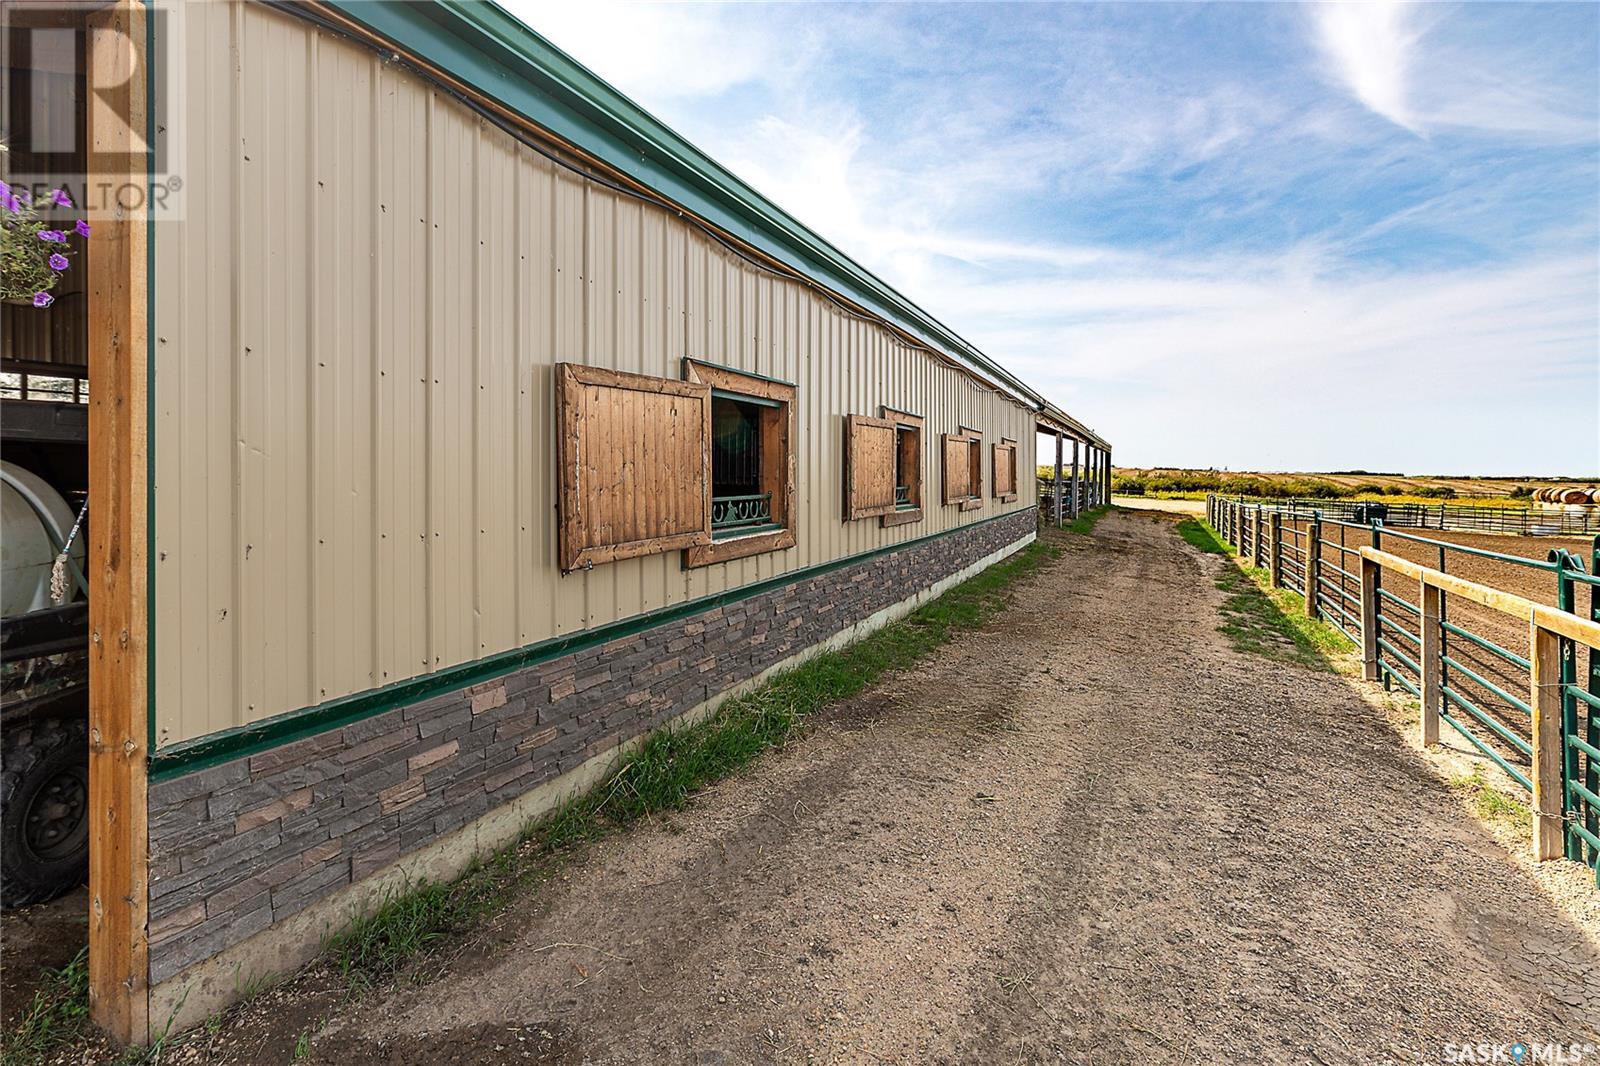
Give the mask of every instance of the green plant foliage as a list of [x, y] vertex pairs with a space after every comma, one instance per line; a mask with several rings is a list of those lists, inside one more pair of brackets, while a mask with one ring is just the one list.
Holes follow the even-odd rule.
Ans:
[[[1305, 617], [1303, 597], [1286, 589], [1272, 589], [1269, 572], [1251, 566], [1240, 559], [1236, 565], [1225, 568], [1214, 583], [1226, 596], [1219, 609], [1222, 619], [1219, 628], [1236, 650], [1284, 662], [1290, 662], [1324, 672], [1337, 672], [1337, 661], [1348, 657], [1352, 647], [1338, 630], [1324, 622]], [[1188, 518], [1175, 527], [1184, 540], [1207, 553], [1234, 555], [1238, 554], [1209, 523]]]
[[88, 973], [87, 948], [83, 948], [72, 961], [58, 970], [48, 971], [28, 1008], [0, 1033], [0, 1062], [19, 1065], [44, 1061], [52, 1052], [79, 1036], [88, 1024]]
[[1182, 519], [1175, 528], [1179, 534], [1187, 543], [1208, 554], [1230, 554], [1230, 549], [1217, 533], [1206, 523], [1193, 519]]

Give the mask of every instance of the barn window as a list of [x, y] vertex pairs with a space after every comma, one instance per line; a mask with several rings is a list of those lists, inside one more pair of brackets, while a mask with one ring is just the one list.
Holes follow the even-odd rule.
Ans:
[[708, 480], [712, 397], [709, 386], [564, 363], [556, 366], [559, 492], [558, 552], [561, 570], [568, 571], [628, 558], [709, 545], [713, 536], [709, 525], [710, 487]]
[[714, 540], [772, 529], [772, 493], [762, 482], [762, 423], [765, 409], [780, 406], [772, 401], [712, 390], [712, 496], [711, 527]]
[[883, 406], [880, 417], [852, 415], [845, 418], [845, 437], [844, 516], [846, 521], [879, 516], [886, 527], [920, 520], [922, 516], [921, 451], [922, 418]]
[[692, 360], [684, 360], [687, 382], [710, 389], [708, 499], [706, 521], [711, 534], [708, 542], [686, 548], [685, 564], [692, 567], [793, 547], [796, 541], [792, 521], [795, 386], [789, 383]]
[[1002, 438], [1001, 442], [993, 446], [993, 476], [992, 480], [994, 496], [1002, 502], [1013, 502], [1018, 498], [1017, 481], [1017, 442], [1009, 438]]
[[977, 431], [963, 427], [960, 433], [943, 435], [944, 501], [946, 505], [959, 506], [962, 511], [976, 509], [982, 506], [982, 437]]

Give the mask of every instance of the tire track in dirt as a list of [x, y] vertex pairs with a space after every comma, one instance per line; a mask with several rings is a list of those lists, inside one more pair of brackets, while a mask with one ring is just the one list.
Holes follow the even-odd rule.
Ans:
[[1443, 1041], [1575, 1038], [1600, 1008], [1595, 912], [1571, 918], [1551, 904], [1538, 879], [1468, 818], [1432, 771], [1346, 679], [1237, 655], [1217, 632], [1216, 559], [1186, 548], [1164, 518], [1111, 514], [1092, 537], [1064, 537], [1064, 557], [1014, 591], [1012, 606], [983, 631], [963, 635], [914, 673], [889, 679], [827, 715], [805, 737], [696, 799], [685, 812], [598, 844], [456, 956], [445, 976], [419, 989], [401, 989], [338, 1018], [313, 1053], [323, 1063], [458, 1061], [465, 1047], [527, 1048], [506, 1034], [546, 1033], [534, 1056], [560, 1061], [865, 1062], [1182, 1060], [1219, 1055], [1329, 1063], [1373, 1055], [1437, 1061]]

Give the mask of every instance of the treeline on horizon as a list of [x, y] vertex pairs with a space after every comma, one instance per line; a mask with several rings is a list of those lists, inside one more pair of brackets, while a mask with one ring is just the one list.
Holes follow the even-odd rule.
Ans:
[[[1244, 475], [1209, 472], [1186, 472], [1167, 474], [1139, 475], [1113, 474], [1112, 487], [1114, 494], [1135, 496], [1169, 493], [1212, 493], [1263, 498], [1294, 498], [1337, 499], [1365, 496], [1396, 496], [1447, 499], [1458, 498], [1457, 490], [1447, 485], [1382, 485], [1375, 483], [1340, 484], [1313, 478], [1284, 478], [1270, 479]], [[1531, 496], [1533, 489], [1517, 485], [1507, 494], [1514, 498]], [[1402, 476], [1377, 474], [1367, 476]], [[1351, 472], [1357, 476], [1365, 472]]]

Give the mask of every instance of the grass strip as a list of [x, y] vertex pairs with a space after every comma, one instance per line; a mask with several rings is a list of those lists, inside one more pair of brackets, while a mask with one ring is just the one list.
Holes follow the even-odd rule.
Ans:
[[85, 1032], [88, 1020], [88, 972], [86, 946], [65, 966], [47, 971], [28, 1008], [13, 1022], [0, 1031], [0, 1061], [9, 1064], [41, 1061], [56, 1049], [73, 1041]]
[[1532, 810], [1528, 803], [1495, 787], [1484, 777], [1482, 767], [1474, 767], [1470, 773], [1452, 777], [1449, 782], [1451, 789], [1461, 795], [1481, 821], [1518, 834], [1524, 833], [1532, 821]]
[[[699, 790], [750, 764], [762, 753], [794, 739], [813, 715], [828, 705], [853, 696], [890, 671], [907, 669], [961, 631], [978, 628], [1006, 606], [1008, 588], [1061, 553], [1060, 538], [1048, 530], [1034, 543], [962, 583], [902, 619], [842, 649], [823, 653], [774, 676], [756, 690], [724, 702], [712, 716], [692, 726], [659, 729], [619, 761], [603, 783], [530, 824], [518, 841], [484, 857], [453, 882], [416, 883], [394, 893], [372, 913], [358, 919], [328, 942], [329, 957], [354, 992], [409, 972], [421, 980], [431, 972], [425, 964], [438, 946], [469, 930], [482, 917], [502, 908], [522, 889], [548, 875], [559, 853], [650, 816], [680, 809]], [[1082, 515], [1071, 531], [1086, 534], [1107, 508]]]
[[[1268, 571], [1251, 565], [1240, 558], [1215, 579], [1215, 586], [1226, 595], [1218, 610], [1222, 617], [1219, 631], [1228, 637], [1235, 650], [1282, 662], [1290, 662], [1324, 672], [1340, 672], [1336, 660], [1347, 658], [1353, 648], [1341, 633], [1329, 624], [1306, 617], [1303, 597], [1287, 589], [1273, 589]], [[1176, 525], [1177, 533], [1188, 543], [1205, 553], [1238, 556], [1236, 552], [1208, 522], [1187, 518]]]
[[1098, 522], [1113, 509], [1109, 505], [1104, 505], [1088, 509], [1082, 512], [1073, 520], [1064, 524], [1062, 528], [1065, 532], [1082, 535], [1090, 534]]
[[1176, 529], [1180, 536], [1192, 546], [1205, 553], [1226, 555], [1231, 554], [1230, 549], [1217, 532], [1207, 523], [1191, 518], [1186, 518], [1177, 523]]

